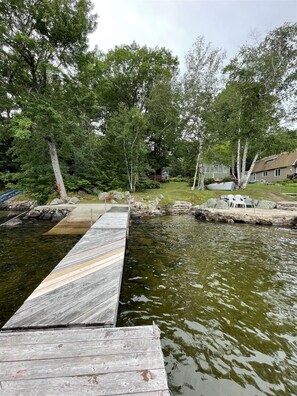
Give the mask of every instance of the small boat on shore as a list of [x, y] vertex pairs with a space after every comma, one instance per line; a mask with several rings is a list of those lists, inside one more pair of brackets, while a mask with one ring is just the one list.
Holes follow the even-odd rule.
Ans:
[[230, 191], [235, 190], [236, 186], [236, 184], [232, 181], [230, 182], [220, 182], [212, 183], [208, 185], [206, 185], [206, 188], [209, 190], [219, 190]]

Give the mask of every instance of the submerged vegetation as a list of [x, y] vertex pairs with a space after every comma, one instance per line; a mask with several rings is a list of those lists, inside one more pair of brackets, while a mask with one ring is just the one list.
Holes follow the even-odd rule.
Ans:
[[92, 13], [92, 3], [88, 0], [42, 1], [30, 0], [16, 1], [0, 0], [1, 19], [0, 24], [0, 188], [18, 187], [42, 203], [51, 195], [58, 193], [64, 200], [70, 192], [79, 190], [89, 193], [99, 190], [127, 189], [133, 192], [160, 187], [153, 179], [160, 179], [164, 171], [172, 177], [192, 178], [193, 198], [197, 189], [204, 189], [205, 164], [222, 164], [230, 167], [231, 176], [236, 180], [240, 188], [246, 188], [255, 160], [260, 157], [281, 151], [291, 150], [297, 147], [297, 138], [294, 126], [296, 114], [296, 47], [297, 25], [287, 23], [268, 33], [261, 42], [242, 47], [235, 58], [226, 63], [225, 54], [202, 37], [198, 37], [186, 57], [186, 71], [181, 75], [178, 70], [179, 59], [166, 48], [149, 48], [135, 43], [122, 45], [104, 53], [97, 49], [91, 51], [88, 47], [88, 36], [96, 27], [97, 16]]

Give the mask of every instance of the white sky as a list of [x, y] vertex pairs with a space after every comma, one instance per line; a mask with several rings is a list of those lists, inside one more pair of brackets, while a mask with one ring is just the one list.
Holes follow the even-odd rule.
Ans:
[[165, 47], [171, 50], [173, 54], [178, 56], [182, 66], [186, 54], [198, 35], [202, 35], [215, 46], [226, 49], [228, 58], [233, 57], [241, 45], [251, 40], [251, 36], [256, 32], [263, 38], [267, 32], [281, 25], [285, 22], [297, 22], [297, 0], [151, 0], [93, 0], [95, 11], [98, 15], [98, 26], [96, 31], [90, 38], [91, 47], [97, 45], [99, 49], [105, 52], [120, 44], [130, 44], [133, 40], [141, 45]]

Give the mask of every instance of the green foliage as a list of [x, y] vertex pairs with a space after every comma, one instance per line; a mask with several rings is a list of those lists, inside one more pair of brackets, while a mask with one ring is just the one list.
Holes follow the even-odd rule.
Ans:
[[173, 177], [170, 178], [170, 182], [178, 182], [176, 183], [185, 182], [189, 182], [189, 179], [180, 175]]
[[286, 179], [280, 182], [282, 185], [286, 186], [290, 187], [288, 186], [292, 186], [296, 187], [297, 182], [297, 178], [293, 179]]
[[207, 185], [211, 184], [215, 182], [214, 178], [205, 178], [204, 183], [206, 185]]
[[79, 178], [79, 177], [72, 175], [68, 175], [68, 173], [65, 179], [65, 185], [68, 191], [75, 191], [82, 190], [86, 192], [91, 193], [93, 189], [93, 187], [89, 180]]
[[150, 189], [160, 189], [160, 183], [156, 181], [152, 180], [148, 178], [141, 178], [137, 184], [137, 188], [136, 191], [142, 191]]

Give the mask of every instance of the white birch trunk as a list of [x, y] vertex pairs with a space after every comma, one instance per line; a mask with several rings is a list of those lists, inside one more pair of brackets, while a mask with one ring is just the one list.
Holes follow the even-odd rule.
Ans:
[[232, 152], [231, 167], [231, 174], [234, 179], [235, 179], [235, 162], [234, 155]]
[[242, 188], [242, 185], [246, 185], [247, 183], [247, 178], [246, 165], [248, 150], [248, 148], [249, 144], [247, 139], [245, 142], [243, 154], [242, 159], [241, 179], [240, 182], [239, 187]]
[[246, 162], [247, 158], [248, 148], [249, 144], [247, 139], [245, 142], [243, 154], [242, 161], [242, 175], [246, 173]]
[[201, 154], [199, 149], [197, 157], [196, 166], [194, 177], [193, 186], [192, 184], [191, 190], [193, 191], [195, 188], [197, 177], [199, 165]]
[[56, 181], [57, 188], [61, 199], [63, 200], [67, 200], [67, 195], [63, 179], [60, 168], [59, 161], [57, 153], [56, 146], [54, 139], [51, 137], [49, 137], [46, 139], [48, 143], [51, 161]]
[[240, 143], [240, 139], [238, 139], [237, 156], [237, 182], [238, 186], [240, 186], [241, 180], [241, 173], [240, 164], [241, 166], [240, 151], [241, 148]]
[[246, 177], [244, 183], [242, 183], [241, 189], [245, 189], [247, 185], [251, 175], [259, 154], [257, 153], [254, 158], [251, 165], [249, 170], [246, 175]]
[[204, 168], [203, 164], [200, 164], [199, 169], [199, 177], [197, 189], [199, 190], [203, 190], [205, 189], [204, 182], [205, 176], [204, 172]]

